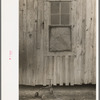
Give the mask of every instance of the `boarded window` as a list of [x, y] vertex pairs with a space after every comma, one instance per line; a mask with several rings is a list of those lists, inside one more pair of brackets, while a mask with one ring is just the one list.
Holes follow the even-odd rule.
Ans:
[[71, 12], [70, 14], [71, 10], [71, 3], [69, 2], [51, 2], [51, 25], [57, 25], [55, 24], [60, 25], [69, 25], [70, 23], [70, 16]]
[[70, 27], [51, 27], [50, 30], [50, 43], [49, 48], [50, 46], [50, 51], [70, 51], [71, 49], [71, 32]]

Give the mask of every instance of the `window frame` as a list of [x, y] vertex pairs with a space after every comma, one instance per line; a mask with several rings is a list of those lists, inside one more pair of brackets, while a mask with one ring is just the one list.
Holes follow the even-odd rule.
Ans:
[[[70, 26], [72, 26], [72, 21], [71, 23], [72, 17], [73, 15], [71, 11], [68, 13], [61, 13], [61, 2], [72, 2], [72, 0], [49, 0], [50, 2], [49, 1], [50, 5], [50, 15], [49, 22], [50, 20], [49, 26], [67, 26], [65, 27]], [[60, 6], [59, 10], [60, 10], [58, 14], [59, 15], [59, 24], [52, 24], [51, 21], [52, 23], [51, 18], [52, 14], [53, 15], [51, 12], [51, 2], [59, 2], [60, 5], [59, 8]], [[61, 14], [62, 15], [63, 14], [67, 15], [68, 14], [70, 19], [71, 19], [68, 24], [62, 24], [61, 20], [62, 20]], [[55, 15], [57, 15], [57, 14], [53, 14]], [[72, 9], [72, 4], [71, 7]]]
[[[44, 27], [44, 31], [45, 29], [44, 34], [45, 37], [43, 41], [44, 41], [44, 45], [43, 49], [44, 47], [44, 52], [46, 56], [52, 55], [53, 56], [61, 55], [60, 56], [67, 54], [65, 55], [72, 55], [73, 54], [75, 49], [74, 46], [76, 43], [72, 41], [74, 41], [73, 37], [74, 39], [74, 33], [73, 35], [74, 31], [76, 35], [76, 29], [75, 31], [76, 27], [76, 24], [75, 26], [76, 20], [76, 12], [75, 14], [76, 10], [76, 1], [72, 0], [45, 0], [44, 7], [44, 24], [45, 22]], [[49, 36], [50, 35], [49, 30], [50, 26], [53, 27], [54, 26], [58, 27], [62, 26], [69, 27], [70, 26], [71, 30], [71, 40], [72, 46], [71, 44], [72, 48], [71, 51], [65, 51], [61, 52], [63, 51], [59, 52], [50, 52], [49, 49], [49, 42], [50, 44], [49, 39], [50, 41]], [[72, 14], [71, 17], [71, 25], [53, 25], [50, 24], [51, 20], [50, 18], [51, 14], [50, 15], [51, 12], [50, 11], [51, 7], [50, 9], [50, 2], [53, 1], [51, 2], [56, 1], [61, 1], [59, 2], [64, 1], [70, 1], [71, 3], [71, 9], [72, 7], [71, 14]]]
[[[49, 48], [48, 48], [50, 53], [58, 52], [59, 53], [66, 52], [66, 53], [68, 52], [72, 52], [72, 23], [69, 19], [69, 23], [65, 24], [62, 24], [61, 21], [61, 17], [59, 20], [60, 23], [58, 24], [52, 24], [51, 21], [51, 15], [52, 17], [51, 9], [51, 2], [55, 2], [59, 2], [60, 6], [59, 4], [60, 8], [59, 7], [60, 10], [58, 14], [60, 17], [62, 13], [63, 14], [62, 12], [61, 14], [61, 2], [69, 2], [73, 3], [71, 1], [73, 0], [54, 0], [56, 1], [52, 0], [48, 0], [50, 1], [52, 1], [48, 3], [50, 4], [50, 10], [49, 15], [50, 13], [49, 20], [49, 27], [48, 25], [49, 29], [49, 34], [48, 32], [49, 36], [49, 40], [48, 45], [49, 43]], [[70, 35], [71, 49], [69, 50], [65, 49], [67, 50], [59, 50], [51, 51], [50, 48], [50, 27], [69, 27], [71, 31]], [[64, 14], [69, 14], [69, 18], [71, 15], [71, 19], [72, 21], [72, 17], [73, 15], [71, 9], [70, 8], [70, 12]], [[72, 8], [72, 4], [70, 4], [71, 6], [70, 7]], [[55, 15], [56, 15], [56, 14], [55, 13]]]

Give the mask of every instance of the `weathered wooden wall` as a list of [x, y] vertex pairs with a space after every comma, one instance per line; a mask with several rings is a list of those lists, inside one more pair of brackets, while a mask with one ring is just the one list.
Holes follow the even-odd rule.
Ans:
[[[19, 84], [30, 85], [45, 85], [49, 84], [49, 80], [47, 79], [52, 79], [52, 84], [54, 85], [58, 84], [63, 85], [64, 82], [67, 85], [72, 84], [70, 85], [79, 84], [90, 84], [88, 83], [96, 84], [96, 0], [72, 0], [73, 4], [73, 25], [72, 30], [74, 35], [72, 35], [72, 45], [73, 53], [68, 52], [60, 53], [49, 53], [47, 49], [48, 47], [48, 42], [47, 44], [48, 36], [47, 34], [48, 30], [48, 23], [49, 12], [48, 8], [49, 6], [48, 2], [45, 2], [48, 0], [19, 0], [19, 8], [19, 37]], [[43, 26], [44, 23], [44, 28]]]

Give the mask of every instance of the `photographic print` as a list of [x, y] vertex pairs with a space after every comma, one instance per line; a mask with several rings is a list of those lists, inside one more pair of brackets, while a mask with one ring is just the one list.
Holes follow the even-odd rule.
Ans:
[[96, 0], [19, 0], [19, 100], [96, 100]]

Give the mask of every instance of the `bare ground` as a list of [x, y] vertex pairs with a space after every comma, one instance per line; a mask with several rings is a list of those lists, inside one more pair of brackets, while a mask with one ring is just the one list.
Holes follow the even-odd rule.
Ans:
[[[94, 85], [84, 85], [80, 86], [54, 86], [53, 89], [53, 94], [51, 94], [48, 88], [44, 88], [43, 86], [34, 86], [36, 87], [32, 86], [19, 86], [19, 100], [96, 100], [96, 86]], [[37, 91], [39, 94], [39, 95], [37, 98], [35, 95]], [[43, 88], [40, 92], [39, 89], [41, 88]]]

